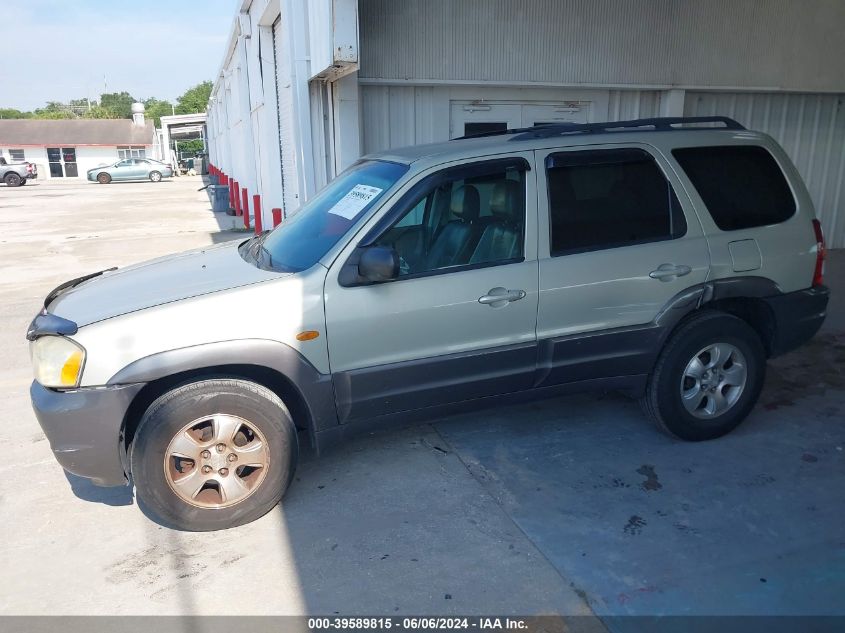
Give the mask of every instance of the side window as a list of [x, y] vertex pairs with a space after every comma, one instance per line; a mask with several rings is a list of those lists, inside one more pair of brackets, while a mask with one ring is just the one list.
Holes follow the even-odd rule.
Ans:
[[729, 231], [780, 223], [792, 217], [796, 210], [795, 200], [788, 184], [780, 168], [770, 153], [761, 146], [714, 146], [676, 149], [672, 153], [693, 184], [719, 229]]
[[686, 220], [675, 193], [651, 155], [640, 149], [567, 151], [547, 157], [547, 172], [551, 233], [551, 252], [552, 256], [672, 239], [686, 234]]
[[12, 163], [25, 162], [25, 151], [22, 149], [9, 149], [10, 158]]
[[400, 257], [400, 278], [469, 266], [510, 263], [523, 259], [525, 215], [525, 163], [521, 161], [495, 161], [446, 170], [428, 178], [410, 198], [398, 204], [406, 210], [375, 240], [375, 244], [392, 247]]

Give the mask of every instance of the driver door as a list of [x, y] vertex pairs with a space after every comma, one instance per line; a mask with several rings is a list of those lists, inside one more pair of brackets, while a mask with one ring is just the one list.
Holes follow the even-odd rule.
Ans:
[[133, 159], [124, 159], [117, 163], [111, 172], [113, 180], [127, 180], [132, 178], [133, 163]]
[[[430, 172], [416, 181], [394, 205], [374, 218], [368, 227], [347, 246], [331, 267], [325, 286], [326, 323], [330, 360], [339, 414], [342, 423], [530, 388], [536, 364], [536, 330], [538, 283], [538, 266], [536, 254], [537, 198], [532, 153], [521, 153], [458, 164]], [[400, 258], [400, 274], [389, 282], [342, 284], [341, 272], [360, 244], [394, 247]]]

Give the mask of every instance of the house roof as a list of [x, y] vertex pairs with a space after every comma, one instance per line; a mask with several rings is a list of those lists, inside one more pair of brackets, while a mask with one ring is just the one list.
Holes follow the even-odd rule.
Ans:
[[144, 126], [138, 126], [128, 119], [62, 119], [58, 120], [38, 119], [0, 119], [0, 147], [9, 146], [33, 146], [118, 145], [151, 145], [155, 127], [151, 120], [147, 120]]

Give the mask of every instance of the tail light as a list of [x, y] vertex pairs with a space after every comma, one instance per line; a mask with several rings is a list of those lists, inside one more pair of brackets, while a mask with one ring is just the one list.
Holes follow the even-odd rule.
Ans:
[[33, 166], [31, 163], [27, 163], [27, 164], [26, 168], [28, 173], [32, 173], [33, 171]]
[[812, 284], [814, 286], [823, 286], [824, 262], [826, 255], [826, 249], [824, 237], [821, 225], [818, 219], [814, 219], [812, 220], [817, 246], [817, 253], [816, 262]]

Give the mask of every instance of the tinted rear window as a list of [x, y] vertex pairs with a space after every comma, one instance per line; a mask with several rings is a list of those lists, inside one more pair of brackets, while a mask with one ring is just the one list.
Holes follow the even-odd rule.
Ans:
[[547, 158], [547, 173], [551, 229], [551, 254], [556, 255], [619, 247], [677, 238], [685, 234], [687, 228], [683, 212], [672, 188], [650, 154], [640, 149], [568, 151]]
[[764, 148], [757, 146], [718, 146], [675, 149], [672, 153], [691, 181], [720, 230], [729, 231], [780, 223], [791, 217], [796, 209], [794, 197], [780, 168], [770, 153]]

